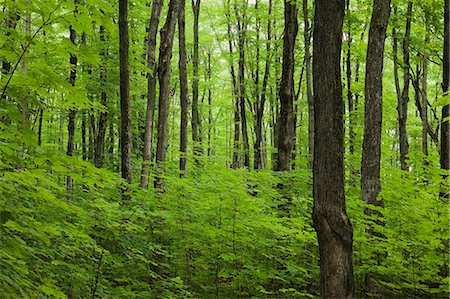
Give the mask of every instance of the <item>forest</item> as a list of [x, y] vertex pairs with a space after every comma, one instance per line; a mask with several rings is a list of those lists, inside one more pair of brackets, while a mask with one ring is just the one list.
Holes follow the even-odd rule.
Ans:
[[450, 99], [448, 91], [450, 83], [450, 0], [0, 0], [0, 281], [0, 298], [445, 298], [449, 297]]

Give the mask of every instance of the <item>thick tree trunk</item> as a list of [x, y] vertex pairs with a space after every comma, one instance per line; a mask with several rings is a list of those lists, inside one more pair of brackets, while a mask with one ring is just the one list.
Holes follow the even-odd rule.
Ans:
[[[369, 32], [369, 37], [366, 60], [365, 89], [365, 98], [363, 146], [361, 168], [361, 192], [362, 198], [365, 204], [383, 207], [384, 205], [383, 199], [378, 198], [381, 188], [380, 174], [381, 152], [382, 114], [382, 86], [384, 53], [386, 34], [390, 13], [390, 0], [374, 0], [372, 15]], [[376, 294], [380, 292], [374, 283], [372, 274], [369, 272], [366, 276], [364, 290], [367, 295], [372, 294]], [[382, 214], [378, 211], [374, 211], [368, 205], [363, 212], [368, 216], [375, 215], [380, 217], [373, 222], [383, 225]], [[375, 232], [373, 224], [371, 223], [368, 230], [369, 237], [377, 236], [382, 237], [379, 233]]]
[[[448, 181], [448, 172], [450, 168], [450, 154], [449, 150], [450, 140], [450, 119], [449, 121], [450, 113], [450, 105], [448, 104], [442, 108], [441, 131], [441, 143], [440, 162], [441, 168], [447, 172], [443, 176], [444, 184], [440, 196], [443, 198], [450, 198], [450, 195]], [[450, 82], [450, 28], [450, 17], [449, 0], [445, 0], [444, 13], [444, 48], [443, 71], [443, 78], [442, 87], [444, 93], [448, 93]]]
[[286, 171], [290, 169], [290, 161], [294, 138], [295, 127], [293, 106], [294, 92], [294, 63], [295, 65], [294, 54], [295, 41], [298, 29], [297, 13], [298, 13], [296, 5], [289, 1], [285, 1], [284, 4], [285, 10], [284, 14], [285, 22], [283, 44], [283, 51], [282, 72], [279, 95], [280, 97], [280, 113], [277, 122], [277, 129], [280, 134], [278, 140], [277, 147], [278, 151], [277, 156], [276, 166], [274, 170], [279, 171]]
[[150, 165], [152, 157], [153, 131], [154, 116], [156, 93], [156, 71], [157, 73], [155, 57], [157, 36], [157, 35], [163, 3], [163, 0], [154, 0], [152, 3], [152, 10], [149, 24], [149, 28], [147, 44], [147, 65], [149, 70], [147, 74], [147, 101], [146, 116], [144, 138], [143, 158], [140, 182], [140, 186], [147, 189], [149, 180], [148, 178]]
[[180, 176], [182, 177], [187, 175], [187, 160], [188, 138], [188, 108], [189, 104], [188, 91], [187, 68], [186, 63], [186, 52], [185, 29], [185, 0], [181, 0], [180, 9], [178, 19], [178, 24], [179, 32], [178, 30], [179, 40], [179, 68], [180, 90], [181, 109], [180, 130], [180, 160], [179, 164], [180, 172]]
[[194, 16], [193, 31], [194, 40], [193, 51], [193, 83], [192, 87], [193, 91], [192, 106], [192, 134], [194, 146], [194, 155], [201, 155], [203, 151], [202, 145], [201, 128], [201, 119], [198, 106], [199, 94], [199, 19], [201, 0], [192, 0], [192, 8]]
[[101, 52], [102, 59], [102, 63], [100, 67], [100, 79], [102, 87], [101, 96], [101, 103], [104, 107], [105, 111], [101, 111], [99, 117], [98, 124], [97, 129], [98, 127], [97, 133], [95, 137], [95, 145], [94, 164], [96, 168], [101, 168], [103, 164], [104, 151], [105, 143], [106, 130], [108, 114], [107, 100], [106, 87], [106, 75], [107, 53], [108, 55], [105, 39], [105, 30], [103, 26], [100, 26], [100, 39], [102, 42], [102, 46], [103, 48]]
[[308, 8], [308, 0], [303, 0], [303, 7], [304, 29], [305, 60], [306, 78], [306, 91], [308, 107], [308, 146], [309, 166], [312, 170], [313, 163], [314, 141], [314, 110], [312, 89], [311, 74], [311, 59], [310, 48], [311, 32], [311, 28], [309, 23]]
[[169, 104], [170, 82], [170, 63], [172, 56], [173, 43], [175, 28], [177, 23], [180, 0], [170, 0], [166, 21], [160, 32], [160, 46], [158, 70], [158, 77], [160, 89], [158, 105], [158, 128], [157, 143], [156, 160], [158, 169], [157, 172], [158, 172], [154, 182], [154, 188], [163, 193], [164, 187], [162, 176], [167, 153], [168, 141], [168, 122]]
[[[128, 21], [128, 0], [119, 0], [119, 19], [120, 65], [120, 98], [121, 120], [121, 132], [120, 136], [121, 152], [121, 168], [122, 178], [130, 185], [132, 181], [131, 162], [131, 117], [130, 96], [129, 73], [129, 44]], [[123, 199], [130, 199], [129, 195], [127, 194], [128, 188], [125, 188], [123, 194]]]
[[409, 150], [409, 145], [407, 131], [407, 117], [409, 97], [409, 87], [411, 79], [410, 69], [409, 38], [410, 40], [411, 23], [413, 3], [410, 1], [407, 8], [405, 34], [404, 34], [402, 47], [403, 49], [403, 70], [404, 74], [403, 81], [403, 88], [397, 108], [398, 112], [399, 133], [400, 153], [400, 162], [402, 170], [408, 170], [408, 165], [406, 161]]
[[346, 212], [344, 185], [344, 171], [343, 154], [344, 150], [343, 105], [340, 64], [341, 60], [342, 32], [345, 5], [344, 0], [316, 0], [316, 6], [314, 24], [313, 51], [313, 72], [314, 106], [315, 115], [314, 122], [314, 130], [313, 195], [314, 195], [313, 224], [318, 236], [320, 260], [320, 282], [321, 298], [351, 298], [353, 294], [352, 237], [352, 226]]
[[[75, 126], [77, 109], [71, 108], [69, 110], [68, 125], [68, 132], [67, 155], [70, 156], [74, 156], [75, 142], [74, 140], [75, 136]], [[70, 59], [71, 69], [69, 79], [69, 83], [73, 86], [75, 86], [75, 82], [77, 73], [77, 56], [74, 54], [70, 54]], [[77, 34], [75, 30], [70, 25], [70, 39], [73, 45], [76, 45], [76, 38]], [[73, 177], [68, 176], [66, 180], [66, 186], [68, 191], [73, 191]]]

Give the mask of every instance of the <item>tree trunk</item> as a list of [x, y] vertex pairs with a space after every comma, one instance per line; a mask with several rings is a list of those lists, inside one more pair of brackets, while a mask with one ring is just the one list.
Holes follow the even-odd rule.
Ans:
[[[75, 132], [75, 126], [77, 109], [71, 108], [69, 110], [68, 125], [68, 132], [67, 155], [70, 156], [74, 156], [75, 142], [74, 144]], [[75, 86], [75, 83], [77, 71], [77, 56], [74, 54], [70, 54], [70, 59], [71, 69], [69, 79], [69, 83], [73, 86]], [[70, 25], [70, 40], [74, 46], [76, 44], [76, 38], [77, 34], [75, 30]], [[66, 182], [66, 186], [68, 191], [73, 191], [73, 178], [68, 175]]]
[[87, 153], [86, 134], [86, 112], [84, 109], [82, 112], [82, 120], [81, 131], [82, 153], [82, 158], [84, 162], [85, 160], [86, 162], [88, 153]]
[[192, 87], [193, 91], [192, 106], [192, 134], [194, 146], [194, 155], [201, 155], [203, 151], [202, 145], [201, 130], [201, 119], [198, 106], [199, 94], [199, 16], [200, 10], [201, 0], [192, 0], [192, 7], [194, 16], [193, 33], [194, 38], [193, 63], [193, 83]]
[[160, 89], [158, 108], [158, 126], [157, 145], [156, 160], [158, 169], [157, 172], [158, 172], [154, 182], [154, 188], [163, 193], [164, 189], [162, 176], [167, 153], [168, 141], [168, 122], [169, 104], [170, 82], [170, 61], [172, 57], [173, 41], [175, 28], [178, 17], [178, 13], [180, 2], [180, 0], [170, 0], [166, 21], [160, 33], [160, 46], [158, 72], [158, 77]]
[[244, 7], [241, 15], [236, 5], [235, 10], [237, 20], [238, 32], [238, 49], [239, 53], [238, 70], [238, 81], [239, 103], [241, 131], [242, 136], [243, 156], [244, 160], [243, 161], [244, 167], [250, 169], [250, 161], [249, 144], [247, 124], [245, 103], [246, 97], [245, 70], [245, 45], [247, 25], [246, 15], [247, 3], [248, 2], [244, 2]]
[[308, 107], [308, 146], [309, 166], [311, 170], [313, 165], [314, 139], [314, 110], [312, 89], [311, 82], [311, 57], [310, 50], [311, 30], [309, 22], [308, 9], [308, 0], [303, 0], [303, 7], [304, 29], [305, 60], [306, 78], [306, 91]]
[[344, 151], [343, 106], [340, 63], [341, 59], [342, 31], [345, 5], [344, 0], [316, 0], [314, 24], [313, 51], [313, 72], [314, 106], [315, 115], [314, 126], [313, 196], [314, 194], [313, 224], [318, 236], [320, 260], [320, 282], [321, 298], [351, 298], [353, 294], [352, 237], [352, 226], [346, 212], [344, 185], [344, 170], [343, 155]]
[[39, 112], [39, 116], [38, 131], [38, 145], [41, 146], [42, 144], [42, 132], [43, 116], [43, 108], [41, 108]]
[[102, 61], [100, 68], [100, 79], [102, 88], [101, 95], [101, 103], [104, 107], [105, 111], [101, 111], [99, 117], [98, 124], [98, 128], [95, 140], [95, 145], [94, 164], [96, 168], [101, 168], [103, 164], [104, 149], [105, 143], [106, 130], [108, 114], [106, 86], [107, 83], [106, 78], [107, 51], [107, 44], [105, 41], [105, 30], [103, 26], [100, 26], [100, 39], [102, 43], [103, 50], [101, 51]]
[[[423, 111], [421, 112], [422, 118], [422, 152], [425, 156], [423, 161], [424, 165], [428, 164], [427, 160], [428, 154], [428, 107], [427, 90], [428, 68], [428, 62], [429, 56], [426, 47], [429, 42], [429, 34], [427, 33], [425, 37], [425, 47], [423, 56], [422, 67], [422, 91], [421, 90], [422, 107]], [[428, 27], [427, 30], [428, 33]]]
[[236, 169], [240, 166], [240, 148], [239, 144], [240, 140], [240, 113], [238, 97], [237, 85], [234, 65], [233, 54], [233, 39], [232, 41], [231, 15], [230, 0], [227, 0], [227, 15], [226, 13], [227, 20], [227, 29], [228, 39], [229, 53], [230, 73], [232, 84], [233, 102], [234, 110], [233, 149], [231, 168]]
[[[374, 0], [370, 26], [366, 60], [365, 89], [365, 110], [363, 142], [361, 169], [361, 193], [364, 203], [380, 207], [384, 206], [383, 199], [378, 198], [381, 188], [380, 174], [381, 152], [382, 114], [382, 90], [383, 66], [386, 32], [390, 15], [390, 0]], [[364, 290], [367, 295], [380, 293], [373, 280], [373, 276], [370, 272], [366, 274]], [[364, 213], [369, 216], [374, 215], [380, 217], [373, 222], [379, 225], [383, 225], [382, 214], [378, 211], [371, 210], [370, 206], [365, 206]], [[374, 226], [371, 221], [368, 231], [369, 237], [377, 236], [384, 237], [374, 230]]]
[[[122, 178], [130, 185], [132, 181], [131, 164], [131, 116], [130, 97], [129, 74], [129, 45], [128, 22], [128, 0], [119, 0], [119, 19], [120, 65], [120, 98], [121, 120], [121, 132], [120, 136], [121, 152], [121, 168]], [[127, 193], [128, 187], [124, 189], [123, 196], [124, 201], [131, 198]]]
[[212, 111], [212, 97], [211, 78], [212, 74], [211, 63], [211, 51], [209, 48], [207, 55], [207, 69], [208, 91], [208, 134], [207, 139], [208, 137], [207, 144], [207, 155], [210, 156], [213, 154], [212, 143], [212, 130], [213, 132], [212, 123], [213, 121], [212, 116], [213, 118]]
[[181, 0], [180, 9], [178, 18], [179, 49], [179, 68], [180, 90], [181, 109], [180, 130], [180, 160], [179, 164], [180, 170], [180, 177], [183, 177], [187, 175], [187, 160], [188, 138], [188, 108], [189, 104], [188, 91], [188, 87], [186, 59], [185, 23], [185, 0]]
[[407, 131], [407, 117], [409, 97], [409, 88], [411, 77], [410, 70], [409, 72], [410, 64], [409, 43], [411, 27], [411, 23], [413, 3], [409, 0], [407, 9], [405, 35], [404, 33], [402, 48], [403, 46], [403, 70], [404, 74], [403, 81], [403, 88], [397, 108], [398, 112], [399, 132], [400, 154], [400, 162], [402, 170], [408, 170], [408, 166], [406, 161], [409, 150], [409, 145]]
[[277, 129], [279, 133], [277, 147], [278, 151], [277, 156], [276, 166], [274, 170], [279, 171], [286, 171], [290, 169], [290, 161], [295, 129], [293, 105], [294, 93], [294, 66], [295, 62], [294, 57], [295, 40], [297, 35], [298, 28], [297, 13], [297, 8], [295, 4], [289, 1], [285, 1], [284, 4], [285, 9], [284, 14], [285, 22], [283, 42], [283, 52], [282, 71], [279, 95], [280, 99], [280, 113], [277, 122]]
[[152, 11], [149, 23], [149, 28], [147, 44], [147, 65], [149, 70], [147, 74], [147, 101], [146, 116], [144, 138], [143, 158], [140, 182], [140, 186], [147, 189], [149, 180], [148, 178], [149, 174], [149, 169], [152, 157], [153, 130], [154, 116], [156, 93], [156, 71], [157, 73], [155, 57], [157, 36], [161, 12], [163, 5], [163, 0], [154, 0], [152, 3]]
[[[448, 104], [442, 108], [441, 131], [441, 145], [440, 162], [441, 168], [446, 172], [443, 176], [443, 182], [444, 182], [440, 196], [443, 198], [450, 198], [449, 186], [448, 185], [448, 174], [450, 167], [450, 155], [449, 151], [450, 137], [450, 128], [449, 124], [450, 120], [450, 105]], [[446, 0], [444, 8], [444, 48], [443, 71], [443, 79], [442, 86], [444, 94], [448, 94], [450, 82], [450, 28], [449, 30], [450, 16], [449, 2], [450, 1]]]

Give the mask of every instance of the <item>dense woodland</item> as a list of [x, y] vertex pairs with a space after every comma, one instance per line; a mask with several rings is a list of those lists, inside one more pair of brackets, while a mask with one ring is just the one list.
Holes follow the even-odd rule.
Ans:
[[0, 23], [0, 298], [349, 298], [448, 298], [449, 290], [449, 72], [449, 0], [118, 0], [1, 0]]

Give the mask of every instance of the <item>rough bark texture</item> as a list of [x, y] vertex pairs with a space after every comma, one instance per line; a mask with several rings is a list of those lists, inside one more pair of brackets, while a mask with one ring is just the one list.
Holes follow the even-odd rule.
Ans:
[[152, 3], [152, 11], [149, 23], [149, 29], [147, 43], [147, 64], [148, 68], [147, 79], [147, 97], [146, 118], [144, 136], [143, 159], [140, 182], [140, 186], [147, 189], [149, 180], [148, 178], [149, 174], [149, 169], [152, 157], [152, 145], [154, 116], [156, 93], [156, 71], [157, 73], [155, 57], [157, 35], [163, 3], [163, 0], [154, 0]]
[[192, 134], [194, 145], [194, 153], [198, 155], [202, 154], [201, 122], [201, 118], [199, 112], [198, 104], [199, 96], [199, 19], [201, 0], [192, 0], [192, 8], [194, 16], [193, 31], [194, 43], [193, 48], [193, 82], [192, 87], [193, 91], [192, 104]]
[[[121, 169], [122, 177], [127, 183], [131, 184], [132, 180], [131, 163], [131, 116], [130, 97], [129, 74], [129, 44], [128, 21], [128, 0], [119, 0], [119, 23], [120, 69], [120, 98], [121, 120], [120, 149], [121, 147]], [[123, 199], [127, 199], [130, 197], [124, 192]]]
[[[68, 132], [67, 155], [70, 156], [74, 156], [74, 151], [75, 145], [74, 141], [75, 135], [75, 126], [77, 109], [71, 108], [69, 109], [68, 124]], [[73, 86], [75, 86], [75, 82], [77, 73], [77, 56], [74, 54], [70, 54], [70, 59], [71, 69], [69, 79], [69, 83]], [[76, 40], [77, 34], [75, 30], [70, 25], [70, 39], [72, 44], [76, 45]], [[72, 177], [68, 176], [66, 180], [66, 184], [67, 190], [72, 191], [73, 187], [73, 181]]]
[[179, 160], [180, 176], [182, 177], [187, 175], [187, 160], [188, 138], [188, 105], [189, 107], [188, 89], [186, 53], [185, 28], [185, 1], [181, 0], [180, 9], [178, 18], [179, 52], [179, 68], [180, 90], [181, 111], [180, 126], [180, 162]]
[[320, 260], [320, 282], [321, 298], [352, 298], [353, 289], [352, 242], [352, 226], [346, 212], [344, 185], [344, 171], [343, 154], [344, 150], [343, 105], [340, 60], [341, 62], [342, 30], [344, 15], [344, 0], [316, 0], [314, 24], [313, 51], [313, 76], [315, 124], [313, 175], [313, 193], [314, 197], [313, 224], [318, 236]]
[[304, 28], [305, 62], [306, 87], [306, 91], [308, 106], [308, 146], [309, 166], [312, 170], [313, 161], [314, 143], [314, 110], [312, 89], [311, 74], [311, 58], [310, 49], [311, 31], [310, 22], [309, 24], [308, 0], [303, 0], [303, 10]]
[[180, 0], [170, 0], [166, 21], [160, 33], [161, 37], [158, 70], [158, 76], [160, 91], [158, 105], [158, 126], [157, 145], [156, 160], [158, 168], [158, 172], [153, 186], [160, 191], [163, 191], [163, 185], [162, 174], [166, 158], [168, 143], [168, 122], [169, 104], [170, 82], [170, 62], [172, 55], [174, 33], [178, 17], [178, 13], [180, 2]]
[[[450, 122], [449, 118], [450, 114], [450, 105], [446, 104], [442, 109], [441, 137], [441, 145], [440, 162], [441, 168], [447, 172], [443, 177], [445, 183], [447, 180], [447, 184], [444, 184], [443, 189], [441, 193], [441, 197], [446, 198], [450, 198], [450, 195], [448, 183], [448, 172], [450, 168], [450, 154], [449, 150], [450, 140]], [[443, 72], [443, 79], [442, 86], [444, 93], [448, 93], [450, 82], [450, 34], [449, 23], [450, 21], [449, 0], [445, 0], [444, 15], [444, 22], [445, 26], [444, 33], [444, 49]]]
[[105, 30], [103, 26], [100, 26], [100, 39], [102, 43], [103, 50], [101, 51], [102, 61], [100, 68], [100, 80], [102, 85], [101, 98], [101, 103], [104, 107], [105, 111], [101, 111], [99, 116], [97, 133], [95, 137], [95, 144], [94, 165], [98, 168], [102, 167], [103, 163], [104, 151], [108, 111], [107, 105], [106, 82], [107, 47], [105, 41]]
[[405, 34], [404, 34], [402, 46], [403, 50], [403, 89], [401, 95], [399, 99], [397, 110], [398, 110], [399, 134], [400, 152], [400, 162], [402, 170], [408, 170], [408, 166], [406, 161], [409, 150], [409, 145], [407, 131], [407, 117], [409, 97], [409, 87], [411, 79], [411, 75], [409, 70], [410, 66], [409, 41], [410, 37], [411, 27], [412, 10], [413, 4], [412, 2], [408, 2], [408, 6], [407, 8]]
[[[390, 13], [390, 0], [374, 0], [372, 15], [369, 32], [369, 37], [366, 60], [365, 87], [365, 98], [364, 125], [363, 144], [361, 168], [361, 195], [364, 203], [381, 207], [385, 206], [382, 198], [378, 198], [381, 188], [380, 174], [381, 152], [382, 114], [382, 86], [384, 54], [386, 34]], [[376, 294], [380, 292], [376, 286], [370, 271], [366, 276], [364, 290], [367, 295], [372, 294]], [[369, 216], [376, 215], [380, 218], [374, 222], [380, 225], [383, 225], [382, 214], [378, 211], [374, 211], [368, 205], [363, 212]], [[370, 224], [368, 231], [369, 237], [377, 236], [382, 237], [379, 233], [374, 232], [373, 224]]]
[[295, 65], [294, 54], [295, 40], [297, 35], [298, 27], [297, 15], [298, 11], [296, 5], [289, 1], [285, 1], [284, 4], [285, 9], [284, 16], [285, 22], [283, 44], [283, 52], [282, 71], [279, 96], [280, 98], [280, 113], [277, 122], [277, 129], [280, 134], [278, 139], [277, 146], [278, 151], [277, 156], [276, 166], [274, 170], [279, 171], [286, 171], [290, 169], [290, 161], [294, 138], [295, 128], [293, 105], [294, 95], [294, 63]]

